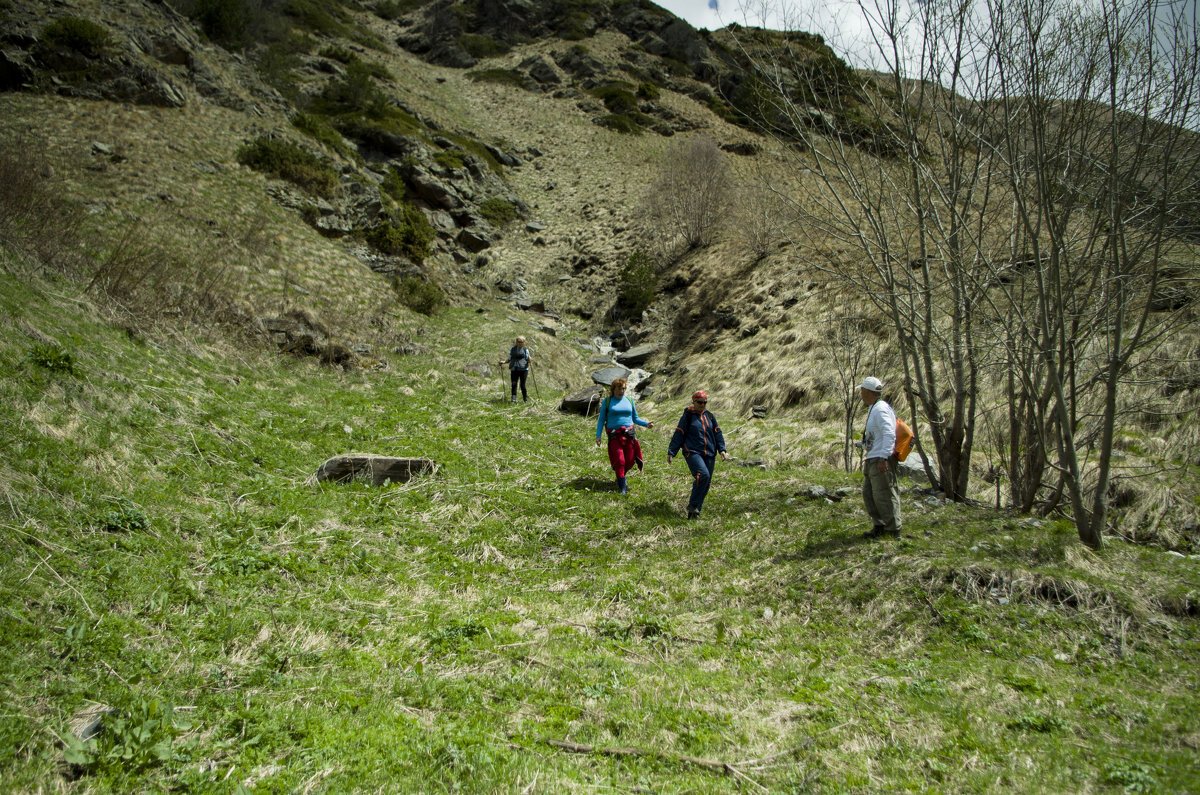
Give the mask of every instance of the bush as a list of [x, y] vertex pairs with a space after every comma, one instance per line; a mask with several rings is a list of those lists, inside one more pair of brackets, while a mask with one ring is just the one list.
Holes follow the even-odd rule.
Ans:
[[261, 137], [238, 151], [238, 162], [256, 170], [289, 181], [313, 195], [330, 198], [335, 192], [338, 182], [337, 174], [319, 157], [290, 142]]
[[362, 113], [369, 117], [378, 119], [387, 116], [389, 107], [387, 97], [376, 84], [370, 67], [363, 60], [355, 59], [348, 63], [345, 73], [340, 79], [330, 80], [321, 95], [330, 113]]
[[418, 264], [422, 263], [431, 252], [431, 245], [435, 237], [435, 233], [427, 218], [418, 208], [406, 203], [401, 203], [395, 213], [366, 234], [367, 242], [383, 253], [403, 256]]
[[479, 70], [468, 72], [466, 77], [476, 82], [489, 82], [529, 89], [528, 81], [522, 73], [513, 69], [494, 68], [494, 69]]
[[381, 0], [376, 5], [373, 12], [382, 19], [391, 21], [396, 19], [410, 11], [420, 7], [424, 4], [424, 0]]
[[480, 214], [488, 221], [497, 226], [502, 226], [515, 220], [519, 215], [516, 208], [510, 201], [497, 197], [493, 197], [484, 201], [479, 208]]
[[433, 155], [433, 160], [442, 167], [452, 171], [463, 169], [465, 162], [463, 153], [459, 151], [448, 150], [438, 152]]
[[648, 256], [643, 251], [635, 251], [630, 256], [618, 277], [618, 297], [616, 307], [618, 314], [635, 320], [639, 319], [655, 298], [655, 288], [657, 277], [653, 264]]
[[392, 165], [380, 185], [381, 192], [397, 202], [403, 202], [407, 194], [407, 187], [402, 174], [398, 168]]
[[464, 33], [458, 37], [458, 45], [471, 56], [478, 59], [504, 55], [510, 51], [510, 46], [506, 43], [483, 35]]
[[635, 120], [626, 115], [618, 114], [609, 114], [599, 119], [597, 123], [609, 129], [626, 134], [642, 134], [645, 130]]
[[43, 31], [43, 39], [48, 45], [66, 48], [92, 58], [98, 57], [104, 54], [112, 43], [111, 36], [104, 27], [87, 19], [75, 17], [61, 17], [48, 24]]
[[405, 277], [402, 279], [398, 278], [393, 281], [392, 286], [400, 303], [416, 312], [427, 315], [434, 314], [447, 303], [445, 294], [436, 283], [425, 281], [415, 277]]
[[637, 92], [638, 97], [649, 100], [657, 100], [660, 96], [660, 90], [658, 86], [649, 82], [643, 82], [638, 85]]
[[328, 118], [315, 114], [297, 113], [291, 120], [293, 126], [327, 148], [349, 159], [355, 159], [355, 153], [346, 143], [344, 139]]
[[630, 84], [622, 82], [612, 82], [592, 90], [592, 95], [601, 100], [611, 113], [621, 115], [637, 111], [638, 103]]

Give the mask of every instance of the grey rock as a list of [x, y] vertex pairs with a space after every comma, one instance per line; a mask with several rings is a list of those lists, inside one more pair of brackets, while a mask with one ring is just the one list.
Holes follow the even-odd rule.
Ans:
[[337, 456], [329, 459], [322, 464], [310, 479], [310, 482], [331, 481], [339, 483], [346, 483], [358, 480], [369, 480], [375, 487], [390, 483], [404, 483], [417, 476], [436, 473], [438, 466], [433, 460], [422, 458], [404, 458], [370, 454]]
[[604, 387], [597, 385], [587, 387], [565, 396], [559, 406], [559, 410], [562, 411], [581, 414], [585, 416], [597, 413], [606, 394]]
[[632, 367], [638, 367], [644, 365], [648, 359], [660, 350], [661, 346], [656, 343], [646, 343], [636, 346], [622, 353], [618, 353], [615, 357], [620, 364]]
[[592, 380], [597, 384], [606, 386], [610, 386], [613, 380], [620, 378], [628, 378], [631, 372], [629, 369], [619, 366], [611, 366], [592, 373]]

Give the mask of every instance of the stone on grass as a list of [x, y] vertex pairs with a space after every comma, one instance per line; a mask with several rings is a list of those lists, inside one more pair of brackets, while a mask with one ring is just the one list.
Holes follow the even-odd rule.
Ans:
[[368, 454], [335, 456], [322, 464], [310, 480], [321, 481], [330, 480], [339, 483], [346, 483], [358, 480], [369, 481], [377, 487], [389, 483], [404, 483], [417, 476], [434, 473], [438, 467], [435, 461], [423, 458], [407, 458]]

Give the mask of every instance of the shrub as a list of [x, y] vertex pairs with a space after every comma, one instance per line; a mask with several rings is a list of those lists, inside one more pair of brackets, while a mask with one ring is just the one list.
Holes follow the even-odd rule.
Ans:
[[660, 90], [658, 86], [649, 82], [641, 82], [637, 88], [637, 96], [644, 99], [651, 100], [657, 100], [660, 96]]
[[346, 143], [344, 139], [328, 118], [317, 114], [297, 113], [291, 120], [293, 126], [327, 148], [349, 159], [355, 159], [355, 153]]
[[479, 70], [468, 72], [467, 77], [475, 82], [489, 82], [529, 89], [528, 81], [522, 73], [514, 69], [492, 68], [494, 69]]
[[497, 197], [493, 197], [484, 201], [479, 208], [480, 214], [491, 223], [498, 226], [502, 226], [511, 222], [518, 217], [517, 209], [510, 201]]
[[653, 264], [648, 256], [643, 251], [635, 251], [630, 256], [618, 277], [618, 296], [616, 308], [620, 315], [633, 319], [639, 319], [655, 298], [655, 286], [657, 277]]
[[436, 163], [449, 170], [461, 170], [464, 166], [464, 155], [461, 151], [448, 150], [435, 153], [433, 159]]
[[63, 47], [93, 58], [98, 57], [106, 52], [112, 41], [111, 36], [105, 28], [91, 20], [75, 17], [60, 17], [47, 25], [43, 31], [43, 40], [49, 45]]
[[370, 67], [363, 61], [356, 59], [348, 63], [345, 73], [338, 79], [330, 80], [321, 95], [330, 113], [361, 113], [377, 119], [387, 116], [389, 107], [387, 97], [376, 84]]
[[626, 134], [641, 134], [645, 131], [635, 120], [626, 115], [620, 114], [609, 114], [599, 119], [597, 123], [607, 128]]
[[387, 219], [368, 232], [366, 238], [369, 243], [383, 253], [403, 256], [420, 265], [431, 252], [431, 245], [435, 237], [435, 233], [427, 218], [420, 210], [410, 204], [401, 203], [396, 211]]
[[374, 13], [381, 18], [389, 21], [394, 20], [406, 13], [420, 7], [424, 4], [424, 0], [382, 0], [375, 5]]
[[592, 90], [592, 95], [601, 100], [609, 111], [614, 114], [628, 114], [637, 110], [638, 104], [630, 84], [622, 82], [612, 82]]
[[398, 168], [393, 165], [385, 176], [380, 185], [381, 192], [398, 202], [402, 202], [407, 194], [407, 187], [402, 174]]
[[507, 43], [485, 36], [476, 34], [464, 33], [458, 37], [457, 41], [460, 47], [474, 58], [483, 58], [500, 56], [509, 52], [511, 48]]
[[238, 162], [256, 170], [289, 181], [313, 195], [328, 197], [334, 195], [338, 182], [337, 174], [319, 157], [290, 142], [261, 137], [238, 151]]
[[249, 39], [251, 30], [256, 24], [250, 5], [244, 0], [196, 0], [192, 5], [189, 16], [197, 22], [203, 31], [212, 41], [225, 45], [237, 45]]
[[392, 284], [394, 290], [400, 303], [416, 312], [427, 315], [431, 315], [435, 313], [447, 303], [445, 293], [436, 283], [430, 282], [414, 277], [396, 278]]

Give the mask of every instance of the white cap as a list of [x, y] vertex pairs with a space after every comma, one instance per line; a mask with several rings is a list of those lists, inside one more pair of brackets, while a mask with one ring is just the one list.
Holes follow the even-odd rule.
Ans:
[[872, 376], [865, 378], [858, 388], [867, 390], [871, 392], [879, 393], [883, 391], [884, 386], [883, 382], [877, 378]]

